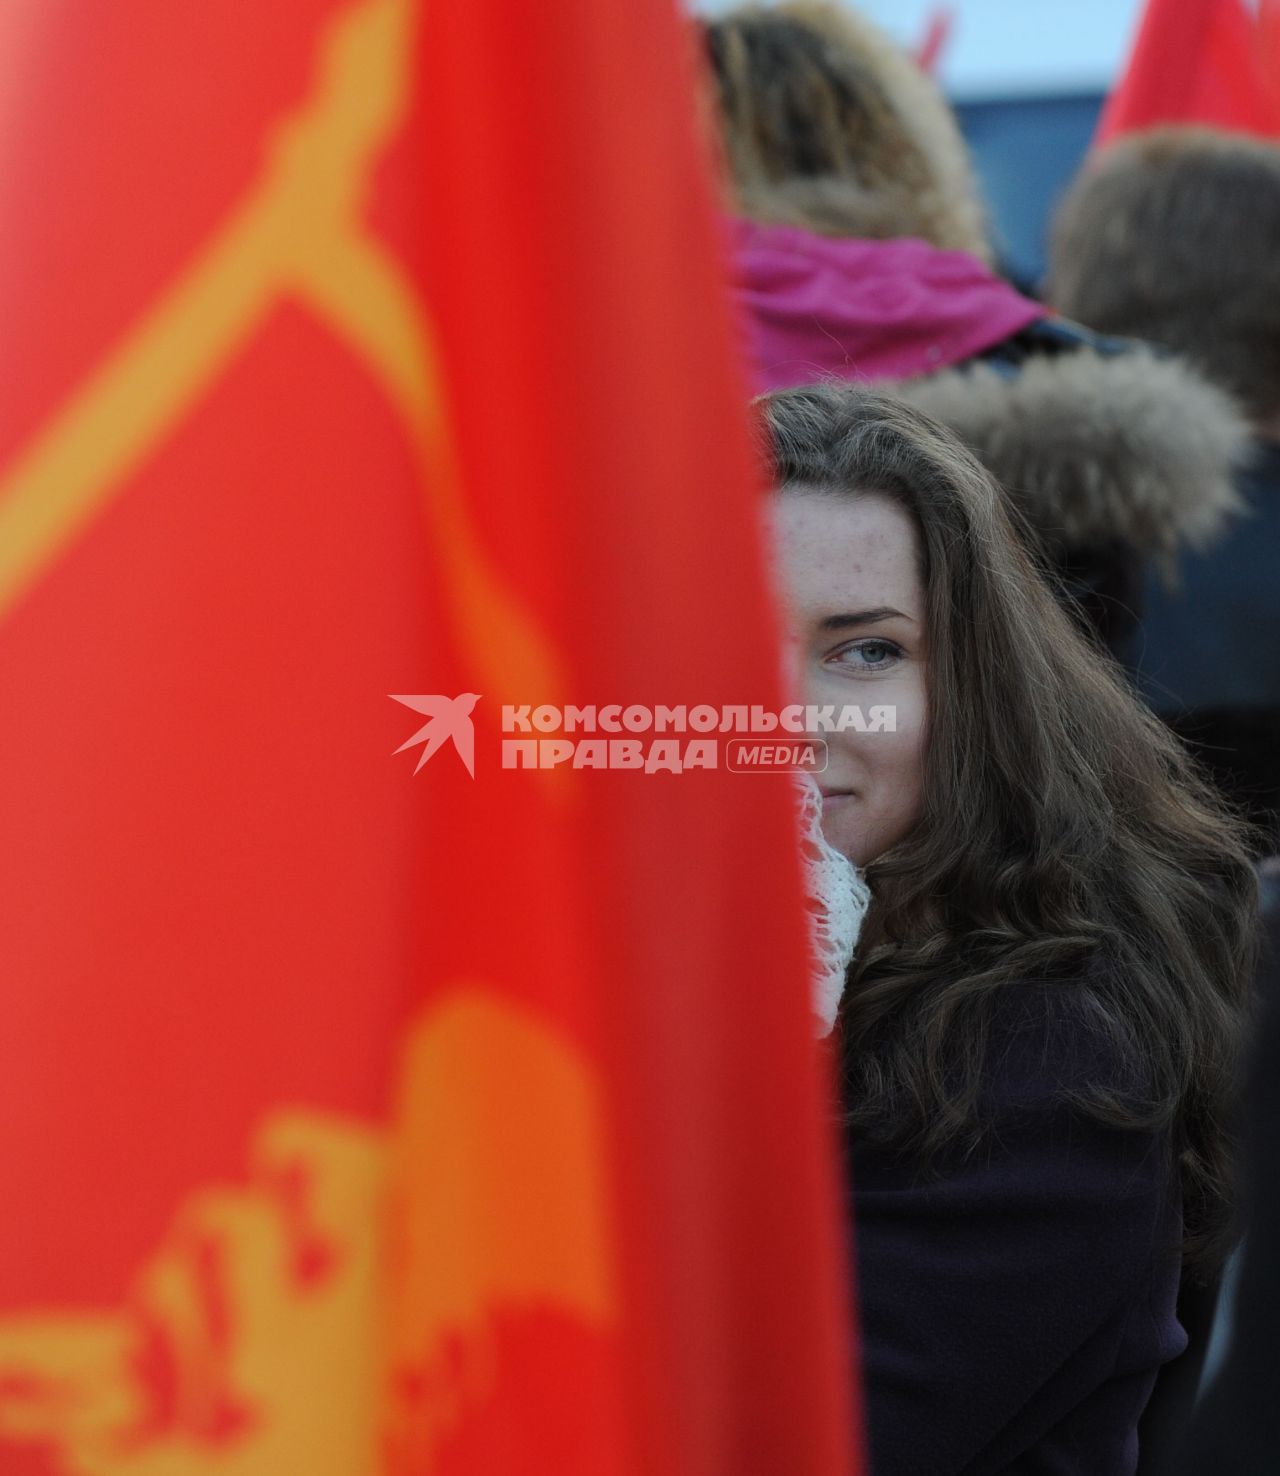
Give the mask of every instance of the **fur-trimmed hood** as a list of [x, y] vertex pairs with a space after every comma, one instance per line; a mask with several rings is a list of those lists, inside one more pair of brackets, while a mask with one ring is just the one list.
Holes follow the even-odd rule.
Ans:
[[1250, 431], [1237, 405], [1185, 363], [1136, 344], [1117, 352], [1084, 345], [1066, 351], [1029, 356], [1012, 375], [981, 361], [892, 387], [894, 392], [953, 430], [1011, 495], [1050, 553], [1122, 542], [1168, 567], [1179, 546], [1206, 547], [1240, 504], [1234, 477], [1249, 455]]

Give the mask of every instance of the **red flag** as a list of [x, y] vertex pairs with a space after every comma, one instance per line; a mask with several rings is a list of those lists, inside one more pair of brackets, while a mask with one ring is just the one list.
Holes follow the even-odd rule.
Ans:
[[1239, 0], [1148, 0], [1126, 70], [1108, 98], [1095, 135], [1095, 147], [1128, 132], [1161, 124], [1200, 124], [1265, 136], [1280, 135], [1280, 91], [1263, 66], [1257, 24]]
[[777, 704], [775, 638], [685, 38], [664, 0], [621, 7], [296, 0], [264, 6], [51, 0], [24, 18], [23, 70], [5, 75], [0, 294], [8, 391], [0, 405], [0, 781], [7, 1021], [0, 1056], [0, 1297], [0, 1467], [6, 1475], [362, 1476], [366, 1473], [843, 1473], [855, 1468], [836, 1182], [812, 1045], [793, 821], [785, 785], [682, 762], [723, 709]]
[[930, 75], [936, 74], [942, 57], [950, 40], [955, 18], [954, 11], [949, 8], [940, 8], [932, 11], [929, 15], [925, 32], [914, 53], [917, 66]]
[[1263, 68], [1273, 89], [1280, 95], [1280, 0], [1260, 0], [1257, 23], [1259, 39], [1259, 49]]

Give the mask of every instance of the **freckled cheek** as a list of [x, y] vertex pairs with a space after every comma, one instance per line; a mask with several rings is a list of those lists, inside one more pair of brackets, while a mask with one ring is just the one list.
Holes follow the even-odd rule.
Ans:
[[899, 730], [896, 736], [899, 741], [897, 757], [898, 781], [903, 794], [904, 803], [917, 817], [922, 802], [924, 783], [924, 758], [926, 734], [925, 707], [923, 700], [903, 704], [899, 712]]
[[925, 713], [923, 700], [915, 693], [901, 694], [895, 705], [895, 726], [892, 731], [869, 732], [858, 736], [860, 762], [865, 772], [874, 778], [878, 787], [891, 787], [894, 794], [880, 796], [913, 811], [918, 807], [923, 788], [923, 760], [925, 744]]

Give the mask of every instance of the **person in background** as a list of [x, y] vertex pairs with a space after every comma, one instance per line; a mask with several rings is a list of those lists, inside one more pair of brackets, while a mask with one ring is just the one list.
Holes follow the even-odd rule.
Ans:
[[1263, 850], [1280, 851], [1280, 145], [1213, 130], [1177, 127], [1132, 134], [1092, 158], [1063, 199], [1052, 228], [1048, 290], [1054, 304], [1097, 330], [1145, 338], [1183, 356], [1245, 406], [1252, 433], [1250, 458], [1237, 483], [1246, 508], [1224, 542], [1199, 555], [1183, 555], [1174, 587], [1155, 579], [1147, 591], [1142, 628], [1126, 652], [1149, 699], [1215, 772], [1225, 789], [1264, 831]]
[[861, 1345], [874, 1476], [1132, 1476], [1140, 1414], [1159, 1370], [1186, 1342], [1175, 1315], [1181, 1262], [1209, 1274], [1230, 1234], [1235, 1064], [1256, 923], [1257, 886], [1237, 828], [1175, 739], [1061, 610], [1014, 531], [998, 487], [951, 433], [918, 411], [870, 389], [831, 384], [780, 392], [761, 401], [761, 430], [777, 493], [773, 506], [790, 669], [798, 672], [807, 704], [891, 706], [892, 730], [830, 733], [821, 822], [828, 842], [864, 871], [871, 897], [836, 1026], [852, 1187]]
[[836, 377], [885, 384], [954, 429], [1011, 495], [1069, 602], [1108, 648], [1118, 651], [1133, 630], [1147, 562], [1213, 539], [1232, 500], [1231, 477], [1248, 435], [1234, 404], [1190, 367], [1140, 348], [1100, 339], [1053, 318], [992, 271], [993, 250], [963, 141], [948, 107], [931, 81], [881, 33], [846, 6], [793, 0], [775, 7], [737, 7], [706, 22], [704, 32], [735, 215], [730, 224], [736, 294], [745, 321], [752, 381], [763, 391]]

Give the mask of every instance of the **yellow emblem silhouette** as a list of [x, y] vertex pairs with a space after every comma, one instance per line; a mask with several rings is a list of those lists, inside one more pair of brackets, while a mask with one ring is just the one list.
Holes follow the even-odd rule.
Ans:
[[140, 1272], [123, 1309], [115, 1314], [41, 1313], [0, 1319], [0, 1453], [5, 1441], [53, 1443], [53, 1469], [70, 1476], [365, 1476], [376, 1471], [379, 1347], [377, 1320], [381, 1200], [385, 1192], [385, 1151], [377, 1134], [343, 1120], [310, 1113], [280, 1113], [268, 1120], [253, 1141], [249, 1182], [196, 1193], [180, 1210], [166, 1239]]
[[[493, 1313], [550, 1307], [571, 1314], [587, 1328], [608, 1330], [617, 1317], [601, 1106], [594, 1074], [565, 1038], [496, 993], [477, 986], [456, 991], [413, 1035], [402, 1082], [395, 1156], [397, 1189], [393, 1211], [394, 1320], [391, 1326], [389, 1436], [392, 1450], [410, 1450], [430, 1470], [429, 1456], [459, 1416], [483, 1406], [495, 1363]], [[431, 1378], [447, 1339], [463, 1356], [448, 1379]], [[413, 1396], [395, 1397], [408, 1383], [420, 1390]]]
[[[246, 1182], [197, 1192], [181, 1207], [165, 1240], [142, 1268], [121, 1310], [111, 1313], [44, 1312], [0, 1318], [0, 1457], [6, 1442], [51, 1443], [61, 1476], [375, 1476], [400, 1451], [421, 1471], [460, 1418], [483, 1411], [494, 1364], [494, 1314], [546, 1306], [606, 1332], [616, 1317], [598, 1092], [587, 1063], [558, 1033], [495, 992], [460, 987], [422, 1018], [406, 1039], [394, 1151], [389, 1155], [383, 1134], [335, 1115], [293, 1110], [273, 1114], [253, 1138]], [[414, 1382], [413, 1374], [437, 1367], [448, 1344], [450, 1377]]]

